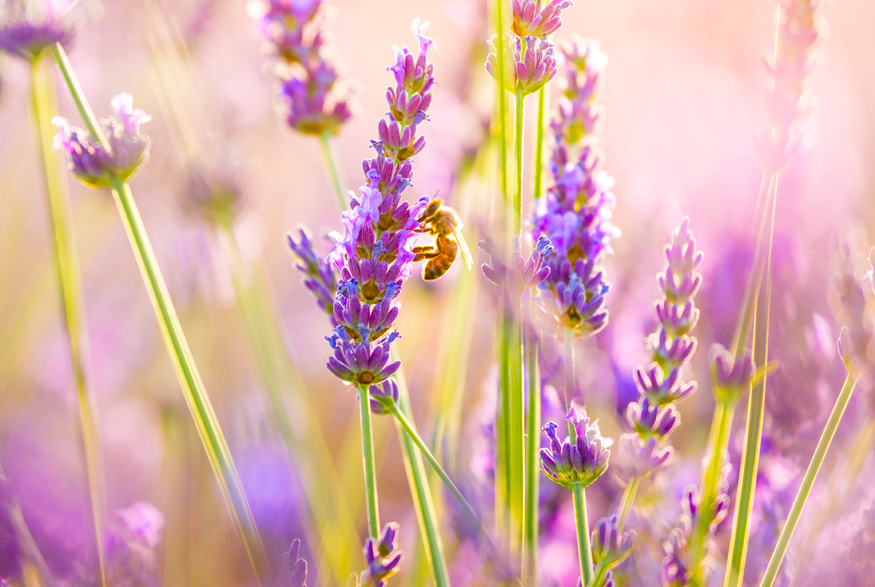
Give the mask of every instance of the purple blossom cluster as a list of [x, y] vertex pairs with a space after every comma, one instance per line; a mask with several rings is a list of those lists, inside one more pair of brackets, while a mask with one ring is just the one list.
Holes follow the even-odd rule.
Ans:
[[333, 327], [338, 326], [334, 316], [334, 308], [337, 277], [333, 265], [316, 253], [311, 236], [303, 226], [299, 231], [299, 237], [297, 242], [291, 233], [287, 238], [290, 249], [299, 262], [296, 268], [304, 274], [304, 284], [314, 297], [319, 307], [328, 315]]
[[364, 552], [368, 567], [361, 575], [358, 585], [362, 587], [385, 587], [388, 583], [388, 579], [399, 572], [403, 556], [396, 543], [399, 526], [395, 521], [385, 525], [378, 542], [369, 536], [366, 540]]
[[609, 571], [618, 566], [631, 554], [634, 543], [635, 531], [624, 532], [620, 527], [617, 515], [608, 518], [601, 518], [592, 533], [592, 550], [594, 563], [599, 567]]
[[706, 510], [700, 507], [701, 496], [699, 487], [691, 485], [686, 488], [681, 501], [682, 511], [675, 526], [663, 543], [664, 558], [662, 564], [662, 574], [663, 584], [678, 587], [689, 585], [692, 579], [689, 561], [688, 542], [696, 525], [698, 516], [706, 516], [709, 523], [705, 546], [707, 559], [714, 549], [713, 536], [718, 527], [728, 515], [730, 503], [728, 477], [731, 468], [727, 465], [724, 469], [717, 487], [717, 494], [711, 507]]
[[65, 46], [69, 45], [73, 39], [73, 24], [69, 10], [74, 3], [70, 0], [47, 0], [39, 2], [16, 0], [0, 0], [0, 50], [30, 62], [34, 61], [43, 54], [45, 50], [59, 43]]
[[299, 539], [294, 539], [291, 544], [289, 550], [284, 556], [288, 562], [288, 580], [285, 584], [289, 587], [306, 587], [308, 568], [307, 561], [300, 557], [300, 545], [301, 543]]
[[680, 425], [680, 416], [674, 404], [690, 395], [696, 390], [696, 382], [683, 382], [680, 369], [689, 361], [696, 349], [697, 341], [690, 334], [699, 317], [699, 310], [695, 307], [694, 298], [700, 287], [702, 278], [697, 269], [703, 259], [689, 226], [689, 219], [685, 217], [673, 234], [671, 243], [665, 247], [666, 269], [656, 277], [663, 295], [654, 305], [657, 322], [657, 329], [647, 337], [646, 342], [652, 361], [648, 367], [641, 365], [636, 368], [634, 377], [639, 396], [638, 401], [627, 406], [626, 418], [633, 431], [620, 436], [620, 446], [624, 474], [631, 478], [648, 476], [667, 464], [674, 453], [666, 438]]
[[321, 6], [323, 0], [253, 0], [249, 5], [250, 16], [256, 20], [260, 32], [267, 42], [267, 46], [273, 61], [271, 69], [281, 85], [279, 93], [288, 125], [302, 133], [316, 135], [335, 135], [351, 114], [347, 91], [339, 81], [339, 75], [326, 46], [322, 26]]
[[520, 251], [520, 240], [519, 236], [512, 237], [512, 249], [510, 263], [505, 266], [501, 255], [495, 251], [492, 243], [482, 241], [479, 248], [490, 256], [490, 264], [481, 265], [481, 270], [490, 282], [497, 286], [511, 299], [519, 298], [528, 290], [542, 283], [549, 275], [550, 269], [546, 264], [546, 260], [555, 250], [547, 236], [543, 235], [538, 238], [533, 250], [528, 259], [524, 259]]
[[557, 433], [558, 425], [553, 422], [548, 422], [543, 429], [549, 440], [551, 447], [540, 450], [541, 470], [549, 479], [564, 487], [569, 488], [575, 485], [589, 486], [604, 473], [608, 466], [609, 450], [613, 440], [601, 436], [597, 421], [591, 424], [584, 408], [572, 405], [566, 417], [576, 436], [573, 440], [567, 436], [562, 440]]
[[554, 56], [555, 45], [546, 38], [561, 27], [561, 11], [573, 4], [570, 0], [550, 0], [546, 3], [541, 0], [515, 0], [512, 4], [512, 33], [505, 34], [503, 55], [504, 63], [503, 67], [498, 63], [499, 55], [496, 38], [489, 40], [493, 50], [487, 57], [486, 69], [493, 78], [501, 82], [503, 68], [506, 76], [507, 90], [524, 96], [539, 90], [557, 74], [557, 64]]
[[332, 314], [337, 325], [334, 334], [328, 338], [334, 353], [328, 363], [328, 369], [340, 379], [359, 386], [380, 384], [400, 367], [400, 362], [389, 362], [389, 347], [400, 334], [392, 330], [400, 305], [397, 300], [403, 281], [409, 277], [415, 255], [412, 251], [412, 239], [421, 227], [417, 218], [430, 199], [425, 196], [412, 205], [401, 200], [401, 193], [410, 185], [412, 176], [412, 157], [424, 147], [425, 138], [417, 135], [418, 125], [424, 120], [432, 98], [430, 91], [434, 83], [433, 66], [428, 61], [428, 49], [434, 42], [423, 34], [427, 25], [415, 20], [412, 29], [419, 41], [419, 52], [416, 57], [406, 48], [396, 50], [396, 63], [388, 69], [394, 74], [396, 85], [386, 90], [389, 107], [388, 120], [381, 120], [378, 129], [380, 140], [372, 143], [377, 155], [363, 162], [367, 184], [360, 187], [360, 198], [351, 194], [350, 208], [343, 215], [344, 232], [330, 258], [340, 272]]
[[601, 266], [606, 254], [610, 252], [610, 240], [619, 234], [610, 221], [614, 198], [612, 193], [613, 179], [598, 168], [600, 157], [596, 148], [595, 126], [601, 115], [601, 109], [595, 102], [597, 87], [606, 59], [596, 42], [578, 40], [563, 46], [566, 83], [556, 116], [551, 124], [554, 142], [550, 166], [555, 183], [539, 201], [533, 221], [533, 237], [548, 236], [557, 253], [549, 257], [550, 276], [541, 284], [541, 299], [546, 310], [555, 318], [560, 329], [569, 330], [576, 336], [588, 336], [601, 330], [607, 323], [608, 313], [605, 307], [605, 296], [609, 289]]
[[138, 109], [134, 109], [132, 95], [122, 92], [112, 99], [111, 103], [115, 116], [101, 121], [103, 133], [108, 143], [109, 150], [82, 129], [71, 126], [67, 120], [59, 116], [53, 118], [52, 123], [59, 127], [60, 131], [54, 138], [54, 148], [63, 150], [67, 156], [69, 169], [77, 179], [86, 185], [98, 188], [110, 188], [115, 180], [127, 181], [148, 160], [149, 138], [140, 133], [140, 125], [151, 120], [151, 116]]
[[765, 97], [767, 128], [761, 140], [766, 169], [781, 169], [800, 143], [794, 133], [796, 124], [809, 108], [807, 92], [807, 78], [816, 63], [813, 54], [817, 42], [827, 29], [822, 14], [823, 0], [780, 0], [780, 9], [778, 35], [774, 64], [766, 62], [772, 83]]

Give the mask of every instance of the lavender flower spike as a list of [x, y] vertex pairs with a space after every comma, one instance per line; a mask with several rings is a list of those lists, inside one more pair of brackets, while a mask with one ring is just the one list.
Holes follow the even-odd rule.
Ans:
[[546, 265], [545, 259], [556, 251], [547, 236], [542, 235], [535, 244], [533, 251], [527, 260], [523, 258], [520, 252], [520, 236], [512, 236], [512, 257], [509, 267], [504, 264], [499, 253], [495, 252], [491, 243], [483, 242], [478, 247], [490, 256], [490, 264], [484, 264], [480, 268], [489, 281], [498, 286], [512, 298], [519, 298], [529, 289], [538, 285], [550, 275], [550, 267]]
[[561, 441], [557, 433], [558, 425], [551, 421], [543, 429], [550, 441], [550, 449], [541, 449], [541, 472], [557, 484], [570, 489], [573, 485], [589, 486], [604, 473], [608, 466], [609, 450], [613, 440], [601, 436], [597, 422], [590, 423], [584, 409], [572, 406], [565, 419], [575, 428], [577, 439], [573, 442], [567, 436]]
[[530, 36], [535, 37], [544, 37], [557, 31], [562, 26], [561, 11], [574, 3], [570, 0], [549, 0], [545, 3], [540, 0], [513, 0], [512, 5], [513, 22], [511, 26], [513, 33], [522, 38]]
[[351, 196], [350, 208], [343, 214], [344, 235], [337, 237], [337, 246], [328, 259], [340, 270], [333, 307], [333, 316], [338, 327], [328, 339], [335, 353], [328, 363], [329, 370], [342, 380], [361, 385], [379, 385], [400, 367], [400, 362], [389, 363], [389, 347], [399, 335], [392, 328], [400, 308], [397, 298], [403, 283], [411, 274], [412, 240], [421, 226], [417, 220], [430, 199], [426, 196], [412, 205], [401, 200], [401, 194], [410, 184], [412, 176], [412, 158], [425, 144], [424, 137], [417, 137], [418, 126], [426, 119], [426, 111], [431, 102], [430, 90], [434, 83], [433, 67], [428, 61], [428, 49], [434, 42], [423, 34], [428, 23], [421, 25], [417, 19], [412, 28], [419, 42], [419, 53], [415, 57], [408, 48], [396, 49], [396, 63], [388, 69], [394, 74], [395, 85], [387, 90], [389, 106], [388, 120], [382, 120], [377, 127], [381, 141], [374, 142], [375, 156], [363, 162], [366, 184], [360, 187], [360, 197]]
[[[696, 347], [696, 339], [689, 335], [698, 320], [699, 312], [694, 303], [694, 297], [701, 285], [701, 275], [696, 271], [703, 258], [689, 228], [689, 218], [684, 218], [665, 249], [666, 269], [656, 277], [663, 296], [654, 305], [658, 328], [646, 338], [646, 342], [652, 362], [649, 366], [638, 366], [633, 374], [639, 394], [639, 401], [628, 406], [626, 417], [634, 431], [620, 436], [621, 470], [630, 478], [650, 475], [667, 464], [674, 452], [666, 439], [680, 424], [680, 416], [674, 404], [696, 391], [696, 382], [683, 382], [680, 369], [691, 359]], [[733, 371], [731, 377], [727, 376], [727, 385], [745, 374]], [[752, 369], [746, 371], [749, 380]]]
[[595, 122], [601, 115], [601, 109], [595, 102], [595, 94], [605, 60], [596, 42], [578, 41], [563, 47], [565, 79], [565, 86], [556, 116], [551, 125], [554, 143], [550, 167], [555, 182], [544, 198], [539, 200], [533, 221], [533, 237], [548, 236], [557, 252], [548, 258], [550, 274], [540, 287], [542, 305], [556, 320], [558, 327], [580, 337], [595, 334], [607, 325], [608, 313], [605, 307], [605, 297], [609, 290], [602, 267], [605, 256], [611, 252], [610, 243], [620, 232], [609, 222], [615, 201], [612, 191], [614, 183], [612, 178], [599, 169], [600, 155], [596, 149]]
[[272, 60], [272, 72], [280, 84], [280, 96], [286, 120], [290, 127], [302, 133], [314, 135], [334, 135], [351, 115], [347, 91], [339, 82], [339, 75], [326, 50], [320, 15], [322, 0], [252, 0], [248, 6], [248, 12], [257, 23]]
[[727, 350], [719, 344], [714, 344], [711, 354], [713, 386], [716, 398], [720, 401], [729, 404], [735, 403], [748, 389], [754, 374], [755, 366], [749, 350], [743, 356], [736, 358]]
[[47, 0], [38, 2], [23, 0], [0, 0], [0, 50], [9, 54], [31, 62], [41, 56], [45, 50], [58, 43], [68, 46], [73, 38], [73, 29], [69, 11], [73, 4], [73, 0]]
[[288, 243], [292, 253], [300, 260], [297, 269], [305, 275], [304, 283], [306, 287], [314, 296], [318, 305], [330, 317], [333, 327], [337, 325], [334, 316], [334, 297], [336, 289], [336, 276], [331, 265], [316, 253], [310, 235], [306, 229], [302, 227], [299, 230], [299, 237], [297, 242], [292, 235], [288, 235]]
[[368, 567], [361, 575], [359, 586], [364, 587], [386, 587], [389, 579], [400, 571], [400, 567], [403, 557], [403, 553], [397, 549], [396, 539], [399, 526], [395, 521], [385, 525], [378, 544], [370, 536], [366, 540], [364, 551]]
[[[545, 39], [528, 36], [524, 38], [508, 34], [505, 38], [506, 47], [504, 52], [505, 58], [505, 65], [511, 73], [507, 90], [513, 93], [519, 93], [527, 95], [538, 91], [556, 75], [557, 67], [554, 55], [555, 45]], [[486, 71], [496, 80], [500, 82], [501, 74], [497, 56], [498, 52], [495, 44], [498, 40], [494, 38], [489, 41], [494, 50], [487, 55]]]
[[67, 120], [58, 116], [51, 121], [62, 130], [54, 137], [54, 148], [63, 150], [67, 156], [69, 169], [77, 179], [86, 185], [98, 188], [110, 188], [115, 180], [126, 181], [138, 171], [148, 160], [149, 138], [140, 133], [140, 125], [150, 120], [151, 116], [138, 109], [133, 109], [133, 99], [130, 94], [122, 93], [113, 98], [111, 104], [115, 115], [100, 122], [110, 147], [108, 151], [85, 131], [80, 128], [71, 126]]
[[622, 532], [618, 526], [618, 517], [615, 515], [608, 519], [604, 518], [599, 520], [592, 534], [592, 545], [594, 562], [609, 569], [619, 566], [631, 553], [636, 532]]
[[290, 570], [289, 579], [287, 583], [288, 587], [306, 587], [307, 574], [308, 568], [307, 561], [300, 557], [300, 540], [296, 538], [292, 542], [289, 550], [284, 556], [288, 561], [288, 565]]

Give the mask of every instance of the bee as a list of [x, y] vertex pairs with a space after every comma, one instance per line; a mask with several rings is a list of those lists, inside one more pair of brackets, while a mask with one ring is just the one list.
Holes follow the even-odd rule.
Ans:
[[473, 266], [473, 260], [467, 244], [461, 232], [462, 223], [456, 211], [448, 206], [444, 206], [441, 199], [435, 198], [428, 205], [424, 211], [416, 220], [422, 224], [422, 228], [415, 231], [435, 235], [435, 242], [433, 246], [418, 246], [413, 248], [414, 262], [427, 260], [422, 271], [423, 279], [427, 281], [436, 280], [445, 274], [453, 264], [460, 252], [465, 263], [470, 271]]

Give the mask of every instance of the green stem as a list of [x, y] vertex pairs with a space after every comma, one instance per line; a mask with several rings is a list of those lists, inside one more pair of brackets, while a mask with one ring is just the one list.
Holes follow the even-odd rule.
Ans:
[[362, 450], [365, 487], [365, 494], [369, 535], [373, 540], [378, 540], [380, 535], [380, 526], [378, 506], [375, 467], [371, 421], [369, 388], [365, 385], [358, 386], [359, 398]]
[[542, 196], [542, 188], [544, 141], [544, 131], [546, 124], [545, 120], [548, 84], [540, 89], [538, 93], [536, 135], [534, 153], [535, 166], [534, 169], [534, 175], [533, 198], [536, 200]]
[[480, 519], [472, 507], [464, 497], [452, 479], [435, 457], [417, 432], [413, 423], [396, 407], [392, 413], [395, 417], [407, 436], [414, 444], [429, 463], [441, 479], [447, 488], [472, 522], [479, 527], [480, 523]]
[[849, 374], [846, 379], [821, 436], [791, 508], [786, 522], [780, 534], [775, 548], [761, 583], [760, 587], [771, 587], [776, 579], [780, 567], [801, 514], [837, 429], [855, 387], [858, 377]]
[[495, 429], [495, 514], [496, 534], [500, 537], [504, 537], [509, 530], [509, 487], [508, 478], [510, 466], [509, 459], [509, 448], [508, 429], [510, 396], [509, 375], [509, 347], [508, 325], [505, 315], [507, 309], [501, 308], [498, 327], [499, 349], [499, 393]]
[[509, 73], [505, 58], [505, 54], [503, 4], [505, 0], [495, 0], [496, 4], [495, 14], [496, 18], [497, 40], [496, 45], [497, 61], [500, 65], [499, 69], [500, 73], [498, 97], [499, 125], [500, 140], [499, 145], [500, 184], [503, 198], [506, 204], [508, 195], [508, 180], [507, 167], [508, 157], [507, 134], [507, 111], [505, 90], [508, 86]]
[[86, 322], [83, 305], [79, 265], [73, 237], [72, 209], [63, 174], [51, 145], [53, 130], [50, 120], [52, 113], [58, 111], [55, 101], [55, 87], [50, 73], [38, 58], [31, 65], [31, 105], [43, 168], [51, 228], [54, 239], [56, 267], [63, 312], [68, 338], [70, 356], [78, 403], [79, 419], [98, 557], [101, 585], [106, 585], [103, 536], [105, 515], [104, 480], [100, 436], [95, 403], [86, 381], [85, 358], [88, 353], [87, 347]]
[[580, 483], [572, 485], [578, 548], [579, 562], [583, 585], [587, 586], [592, 584], [593, 574], [593, 563], [585, 496], [585, 490]]
[[514, 313], [506, 316], [506, 333], [508, 337], [509, 400], [507, 426], [507, 433], [509, 442], [508, 453], [508, 466], [507, 477], [509, 488], [508, 492], [512, 526], [511, 544], [521, 555], [524, 541], [525, 493], [525, 416], [524, 412], [522, 370], [523, 360], [521, 324], [513, 316], [519, 316], [520, 302], [518, 298], [512, 302], [517, 306]]
[[343, 183], [337, 161], [332, 147], [331, 136], [327, 133], [323, 133], [319, 138], [325, 163], [332, 181], [332, 182], [341, 212], [345, 211], [348, 207], [349, 203], [343, 189]]
[[[526, 460], [525, 515], [524, 524], [525, 556], [524, 576], [528, 578], [527, 583], [533, 585], [537, 583], [537, 553], [539, 537], [539, 466], [541, 407], [541, 394], [538, 358], [538, 339], [536, 334], [532, 333], [524, 339], [524, 348], [527, 382], [528, 409], [526, 427], [527, 431], [525, 452]], [[533, 308], [533, 299], [529, 297], [525, 322], [529, 323]]]
[[640, 484], [640, 477], [632, 477], [626, 486], [621, 500], [621, 504], [618, 519], [618, 532], [622, 533], [623, 528], [630, 513]]
[[711, 515], [723, 469], [735, 408], [735, 404], [727, 404], [718, 400], [714, 413], [709, 441], [709, 449], [710, 459], [704, 474], [701, 490], [701, 497], [695, 522], [690, 541], [690, 567], [694, 585], [703, 585], [702, 576], [702, 563], [706, 552], [705, 545], [712, 521]]
[[[746, 440], [740, 465], [741, 475], [736, 494], [735, 518], [733, 524], [724, 582], [724, 587], [741, 586], [743, 581], [750, 527], [750, 521], [754, 503], [765, 406], [765, 396], [768, 371], [764, 371], [762, 379], [753, 386], [749, 399], [746, 428]], [[764, 283], [757, 301], [754, 328], [754, 361], [756, 365], [768, 365], [768, 353], [771, 285], [771, 263], [776, 197], [772, 197], [772, 202], [770, 230], [763, 279]], [[777, 191], [777, 176], [772, 184]]]
[[[228, 446], [194, 361], [135, 202], [126, 182], [116, 179], [113, 183], [113, 194], [155, 312], [168, 353], [173, 363], [187, 403], [229, 512], [242, 539], [253, 570], [260, 584], [260, 571], [268, 565], [262, 543]], [[93, 137], [109, 148], [63, 49], [59, 44], [52, 49], [54, 57], [81, 115]]]
[[[571, 404], [570, 397], [575, 377], [575, 364], [573, 342], [573, 334], [570, 329], [565, 329], [563, 333], [564, 359], [564, 385], [563, 389], [564, 397], [564, 408], [566, 413], [570, 410]], [[570, 438], [576, 441], [576, 431], [574, 426], [569, 421], [567, 425]]]
[[[422, 545], [431, 567], [433, 580], [438, 587], [449, 585], [448, 574], [436, 512], [424, 465], [420, 456], [417, 452], [415, 442], [421, 443], [420, 452], [425, 446], [418, 434], [414, 441], [410, 433], [403, 433], [406, 429], [402, 422], [406, 422], [411, 431], [415, 431], [412, 412], [406, 380], [402, 367], [396, 374], [395, 378], [399, 392], [399, 402], [394, 413], [396, 417], [396, 426], [403, 451], [403, 458], [416, 514], [422, 537]], [[393, 360], [398, 360], [394, 350], [392, 354]]]
[[515, 96], [514, 152], [515, 168], [515, 184], [513, 194], [512, 218], [509, 227], [512, 236], [521, 234], [522, 198], [523, 172], [524, 117], [524, 111], [525, 95], [520, 91], [516, 91]]

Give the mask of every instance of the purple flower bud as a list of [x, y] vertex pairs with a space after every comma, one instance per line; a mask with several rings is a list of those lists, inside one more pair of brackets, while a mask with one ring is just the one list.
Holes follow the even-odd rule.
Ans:
[[[505, 36], [506, 47], [504, 52], [506, 65], [509, 75], [507, 90], [513, 92], [519, 92], [525, 95], [536, 92], [554, 77], [557, 71], [556, 61], [553, 56], [555, 45], [543, 38], [529, 37], [522, 38], [509, 34]], [[496, 38], [490, 40], [493, 50], [487, 57], [486, 69], [493, 78], [500, 82], [501, 74], [497, 59]]]
[[610, 569], [617, 568], [631, 553], [636, 532], [626, 532], [620, 533], [616, 514], [609, 519], [601, 518], [592, 534], [592, 548], [594, 561], [597, 565], [601, 564]]
[[560, 16], [563, 9], [574, 4], [569, 0], [549, 0], [542, 6], [542, 0], [513, 0], [512, 5], [513, 22], [510, 29], [519, 37], [544, 37], [557, 31], [562, 23]]
[[732, 403], [737, 401], [748, 389], [755, 370], [755, 366], [749, 350], [741, 357], [735, 358], [732, 354], [719, 344], [714, 344], [711, 350], [712, 372], [715, 396], [721, 401]]
[[403, 553], [397, 549], [396, 539], [399, 526], [397, 522], [390, 522], [384, 527], [380, 539], [377, 543], [369, 536], [365, 541], [364, 552], [368, 567], [360, 576], [360, 587], [385, 587], [389, 579], [400, 571], [400, 565], [403, 558]]
[[64, 149], [68, 159], [68, 166], [73, 175], [83, 183], [92, 187], [103, 188], [110, 188], [115, 180], [127, 181], [148, 159], [149, 138], [141, 134], [139, 128], [141, 124], [149, 121], [152, 117], [133, 107], [133, 97], [129, 94], [123, 93], [114, 97], [111, 103], [115, 113], [113, 117], [102, 121], [103, 130], [109, 146], [109, 150], [81, 129], [70, 125], [66, 119], [58, 116], [52, 119], [52, 123], [62, 129], [54, 138], [54, 149]]
[[389, 379], [385, 381], [380, 385], [373, 385], [369, 387], [371, 401], [370, 402], [371, 412], [376, 415], [383, 415], [390, 414], [394, 411], [399, 399], [399, 392], [397, 384], [394, 380]]
[[550, 440], [550, 449], [541, 449], [541, 471], [554, 482], [566, 488], [579, 484], [585, 487], [591, 484], [604, 473], [608, 465], [609, 453], [608, 449], [613, 441], [600, 435], [597, 422], [590, 423], [585, 411], [575, 406], [571, 408], [566, 418], [576, 432], [577, 438], [573, 443], [568, 437], [561, 441], [556, 432], [558, 425], [551, 421], [542, 428]]
[[288, 583], [283, 583], [291, 587], [306, 587], [307, 571], [307, 562], [299, 556], [300, 552], [300, 540], [296, 538], [292, 542], [288, 552], [284, 556], [288, 561], [288, 567], [290, 571]]

